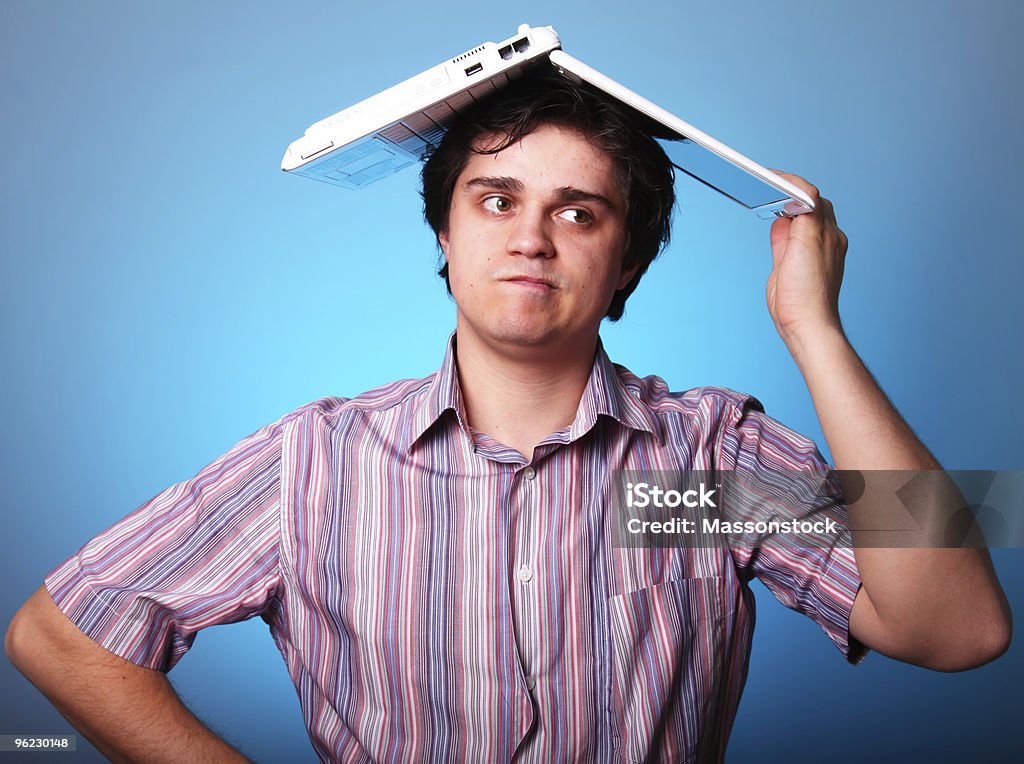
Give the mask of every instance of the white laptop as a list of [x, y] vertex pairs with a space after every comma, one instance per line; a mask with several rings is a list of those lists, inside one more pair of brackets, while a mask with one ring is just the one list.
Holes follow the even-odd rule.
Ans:
[[783, 216], [793, 216], [813, 211], [814, 203], [807, 193], [795, 185], [707, 134], [578, 60], [561, 50], [551, 51], [549, 59], [558, 71], [577, 82], [582, 80], [612, 96], [652, 119], [678, 137], [674, 139], [659, 139], [660, 144], [676, 168], [767, 219]]
[[516, 35], [499, 43], [486, 42], [355, 105], [311, 125], [302, 137], [289, 145], [282, 162], [283, 170], [355, 190], [421, 160], [428, 149], [438, 143], [457, 112], [471, 104], [478, 98], [506, 84], [534, 64], [548, 65], [547, 54], [560, 46], [559, 38], [551, 27], [532, 28], [521, 24]]
[[516, 35], [499, 43], [486, 42], [309, 127], [303, 137], [290, 144], [281, 163], [283, 170], [355, 190], [421, 160], [431, 146], [436, 146], [456, 113], [487, 93], [510, 82], [530, 66], [549, 65], [576, 82], [585, 81], [661, 124], [676, 139], [659, 141], [676, 168], [767, 219], [813, 211], [814, 201], [800, 188], [667, 111], [562, 51], [559, 37], [552, 28], [520, 26]]

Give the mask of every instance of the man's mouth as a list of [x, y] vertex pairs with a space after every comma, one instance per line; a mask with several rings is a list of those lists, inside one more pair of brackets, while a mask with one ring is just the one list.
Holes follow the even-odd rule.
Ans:
[[530, 288], [541, 290], [552, 290], [557, 288], [552, 282], [544, 278], [540, 277], [524, 275], [514, 275], [500, 279], [502, 281]]

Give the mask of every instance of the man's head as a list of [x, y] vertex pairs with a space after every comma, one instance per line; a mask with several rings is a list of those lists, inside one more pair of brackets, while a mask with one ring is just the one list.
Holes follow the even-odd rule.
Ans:
[[[625, 231], [623, 267], [633, 270], [630, 280], [614, 293], [605, 315], [613, 321], [621, 317], [626, 300], [668, 240], [674, 197], [674, 175], [670, 161], [633, 111], [584, 85], [578, 86], [550, 70], [525, 76], [486, 97], [461, 114], [422, 168], [422, 191], [425, 218], [441, 242], [447, 233], [456, 186], [472, 157], [498, 153], [545, 125], [558, 128], [564, 133], [581, 136], [610, 159], [615, 183], [625, 201], [624, 218]], [[448, 260], [440, 270], [451, 293]]]

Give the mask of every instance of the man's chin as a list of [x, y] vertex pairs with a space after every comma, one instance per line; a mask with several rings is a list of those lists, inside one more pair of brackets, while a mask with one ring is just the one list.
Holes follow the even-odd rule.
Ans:
[[494, 328], [490, 333], [491, 341], [495, 344], [500, 344], [510, 348], [525, 350], [532, 349], [545, 352], [554, 351], [578, 343], [582, 338], [562, 327], [550, 323], [530, 322], [504, 324]]
[[536, 350], [546, 352], [557, 352], [562, 348], [571, 347], [586, 339], [587, 333], [581, 332], [579, 327], [569, 325], [562, 319], [547, 313], [513, 310], [503, 312], [493, 310], [475, 320], [464, 314], [459, 315], [459, 331], [467, 331], [477, 336], [481, 342], [496, 348], [503, 347], [520, 351]]
[[543, 347], [553, 344], [557, 344], [560, 338], [560, 330], [549, 321], [543, 321], [535, 317], [525, 317], [493, 323], [485, 328], [484, 334], [490, 343], [522, 348]]
[[542, 347], [550, 344], [557, 339], [557, 333], [545, 327], [540, 327], [533, 329], [527, 329], [519, 328], [502, 330], [494, 333], [492, 338], [497, 342], [503, 344], [522, 347]]

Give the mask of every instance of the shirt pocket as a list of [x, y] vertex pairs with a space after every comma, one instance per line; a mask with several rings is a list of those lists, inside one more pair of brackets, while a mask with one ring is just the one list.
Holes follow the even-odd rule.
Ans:
[[701, 740], [701, 736], [720, 726], [721, 720], [712, 718], [719, 710], [724, 670], [729, 614], [734, 606], [724, 577], [714, 576], [671, 580], [613, 597], [609, 600], [612, 658], [611, 717], [613, 738], [619, 753], [626, 761], [689, 762], [700, 752], [720, 749], [719, 743]]

